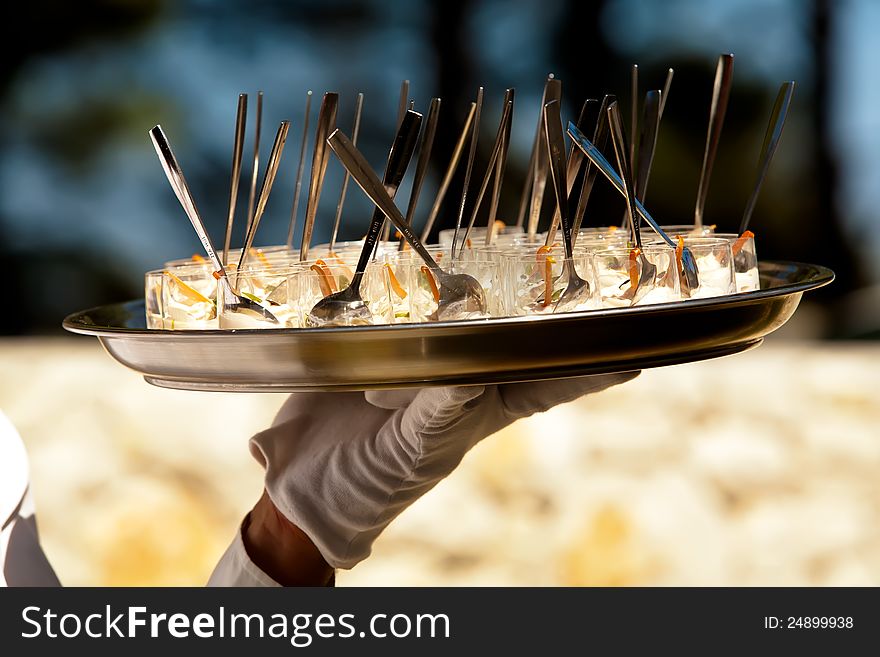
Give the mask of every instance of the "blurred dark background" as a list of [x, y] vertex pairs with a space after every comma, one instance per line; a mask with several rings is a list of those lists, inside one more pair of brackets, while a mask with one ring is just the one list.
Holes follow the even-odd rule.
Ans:
[[[880, 216], [880, 115], [875, 111], [880, 81], [868, 67], [879, 55], [880, 4], [869, 0], [668, 0], [605, 0], [444, 1], [328, 0], [213, 2], [206, 0], [106, 0], [74, 3], [34, 0], [16, 6], [6, 25], [9, 48], [1, 61], [0, 248], [7, 290], [18, 302], [3, 305], [0, 334], [58, 334], [63, 315], [82, 308], [142, 296], [142, 272], [201, 250], [193, 230], [169, 188], [146, 133], [161, 122], [173, 145], [216, 244], [223, 241], [236, 94], [247, 91], [251, 99], [244, 176], [248, 180], [256, 90], [265, 91], [261, 165], [265, 163], [279, 119], [293, 121], [278, 180], [257, 237], [257, 244], [283, 243], [290, 215], [306, 92], [314, 89], [313, 120], [323, 91], [341, 93], [338, 125], [349, 134], [356, 92], [366, 93], [360, 145], [377, 169], [382, 168], [394, 132], [400, 81], [409, 78], [417, 109], [424, 112], [432, 95], [443, 99], [438, 137], [415, 225], [420, 229], [477, 85], [486, 87], [478, 158], [472, 182], [479, 184], [495, 134], [505, 87], [516, 87], [513, 136], [499, 217], [514, 223], [546, 75], [552, 72], [563, 81], [564, 118], [572, 118], [585, 98], [616, 92], [629, 116], [629, 66], [639, 63], [641, 91], [662, 86], [667, 67], [675, 68], [648, 196], [648, 206], [662, 224], [692, 221], [717, 54], [735, 52], [734, 85], [706, 209], [706, 221], [736, 231], [752, 184], [758, 152], [779, 83], [792, 78], [798, 83], [784, 136], [752, 221], [760, 257], [816, 262], [835, 269], [838, 282], [811, 296], [811, 335], [830, 338], [880, 338]], [[341, 166], [331, 158], [313, 242], [327, 241], [342, 178]], [[587, 225], [618, 223], [624, 205], [603, 183], [588, 206]], [[352, 184], [343, 217], [342, 238], [358, 238], [365, 230], [371, 206]], [[453, 224], [461, 185], [459, 174], [437, 227]], [[235, 244], [243, 238], [247, 185], [239, 196]]]

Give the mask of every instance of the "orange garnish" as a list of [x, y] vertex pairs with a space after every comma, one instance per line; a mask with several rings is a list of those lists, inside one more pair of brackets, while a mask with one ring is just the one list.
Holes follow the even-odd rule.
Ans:
[[537, 249], [536, 254], [536, 260], [539, 264], [546, 259], [546, 255], [552, 251], [552, 247], [546, 245], [542, 245]]
[[424, 274], [428, 282], [432, 292], [435, 302], [439, 302], [440, 297], [439, 290], [435, 281], [433, 275], [427, 266], [423, 265], [421, 268], [422, 273]]
[[175, 285], [184, 296], [195, 303], [211, 303], [210, 299], [209, 299], [196, 290], [185, 283], [175, 275], [169, 271], [165, 271], [164, 273], [169, 276]]
[[681, 272], [683, 269], [682, 258], [684, 246], [684, 239], [681, 235], [677, 235], [677, 244], [675, 250], [675, 254], [677, 267], [677, 271]]
[[737, 240], [732, 247], [732, 252], [735, 257], [742, 249], [747, 241], [755, 236], [750, 230], [746, 230]]
[[466, 241], [466, 244], [467, 248], [472, 248], [472, 244], [470, 238], [469, 237]]
[[637, 263], [637, 259], [641, 254], [641, 250], [638, 248], [633, 248], [629, 254], [629, 264], [630, 286], [633, 290], [638, 287], [639, 279], [639, 268]]
[[619, 227], [615, 225], [613, 225], [608, 227], [608, 232], [613, 232], [619, 229]]
[[318, 280], [321, 291], [324, 296], [327, 296], [337, 291], [334, 280], [330, 271], [326, 264], [323, 260], [319, 259], [309, 268], [319, 274]]
[[552, 270], [552, 266], [557, 261], [551, 256], [546, 256], [544, 259], [544, 295], [542, 303], [542, 307], [546, 307], [551, 303], [553, 291]]
[[255, 256], [265, 265], [269, 266], [270, 264], [268, 259], [262, 251], [252, 247], [249, 252], [251, 256]]
[[402, 299], [406, 298], [407, 294], [406, 290], [400, 284], [390, 264], [385, 262], [384, 266], [389, 276], [390, 285], [392, 289], [399, 298]]
[[197, 262], [205, 262], [205, 258], [202, 256], [198, 254], [193, 254], [191, 258], [192, 261]]
[[506, 225], [503, 221], [495, 220], [492, 225], [490, 229], [490, 244], [496, 236]]
[[217, 280], [219, 281], [222, 277], [222, 275], [220, 271], [219, 270], [217, 271], [212, 272], [212, 276]]
[[403, 238], [404, 237], [402, 233], [399, 230], [395, 230], [395, 239], [399, 240]]

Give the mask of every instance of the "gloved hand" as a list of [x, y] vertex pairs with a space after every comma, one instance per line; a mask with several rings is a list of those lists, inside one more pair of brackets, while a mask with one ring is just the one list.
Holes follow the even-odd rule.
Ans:
[[277, 509], [308, 536], [333, 568], [350, 568], [368, 556], [375, 539], [397, 515], [454, 470], [468, 450], [479, 441], [516, 420], [634, 378], [638, 372], [528, 383], [465, 387], [447, 387], [360, 393], [301, 393], [291, 395], [278, 414], [272, 427], [251, 438], [251, 452], [266, 469], [266, 491]]

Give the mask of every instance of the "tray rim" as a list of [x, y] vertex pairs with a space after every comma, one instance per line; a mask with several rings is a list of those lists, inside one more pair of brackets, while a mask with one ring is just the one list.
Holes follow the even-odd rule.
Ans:
[[110, 338], [148, 337], [152, 339], [197, 339], [235, 336], [250, 337], [257, 335], [272, 337], [312, 336], [316, 338], [354, 332], [359, 334], [398, 331], [408, 332], [470, 329], [482, 326], [494, 326], [538, 322], [563, 323], [601, 317], [664, 313], [672, 309], [726, 306], [799, 293], [829, 285], [835, 278], [835, 272], [821, 265], [781, 260], [765, 260], [758, 264], [816, 270], [813, 278], [772, 288], [703, 299], [671, 302], [640, 307], [608, 308], [557, 314], [501, 317], [468, 320], [334, 327], [257, 329], [207, 329], [185, 330], [90, 326], [81, 322], [80, 318], [92, 313], [115, 307], [143, 305], [143, 298], [98, 306], [71, 313], [62, 322], [63, 328], [72, 333]]

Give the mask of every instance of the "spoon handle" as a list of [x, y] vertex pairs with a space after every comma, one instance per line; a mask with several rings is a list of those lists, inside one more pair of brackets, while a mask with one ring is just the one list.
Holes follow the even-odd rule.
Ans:
[[703, 214], [709, 183], [727, 107], [732, 82], [733, 62], [734, 58], [733, 54], [721, 54], [718, 60], [711, 104], [708, 130], [695, 209], [694, 223], [697, 228], [703, 227]]
[[778, 146], [792, 98], [795, 85], [795, 81], [789, 81], [782, 84], [778, 93], [771, 115], [762, 146], [756, 178], [752, 193], [746, 206], [740, 228], [740, 235], [746, 230], [754, 210], [761, 187], [769, 169], [770, 163]]
[[640, 249], [642, 245], [640, 234], [640, 220], [636, 213], [634, 204], [635, 196], [629, 162], [627, 161], [626, 146], [623, 135], [621, 118], [618, 103], [612, 103], [607, 110], [611, 129], [611, 138], [620, 173], [624, 184], [624, 191], [633, 239]]
[[493, 147], [476, 200], [473, 207], [468, 224], [461, 241], [464, 246], [467, 242], [468, 236], [474, 225], [476, 218], [485, 196], [489, 182], [495, 172], [497, 163], [503, 147], [505, 136], [509, 131], [508, 125], [512, 115], [512, 103], [509, 99], [512, 90], [508, 90], [505, 94], [502, 113]]
[[553, 100], [544, 105], [543, 110], [544, 131], [552, 180], [554, 185], [557, 207], [562, 224], [566, 261], [570, 261], [573, 255], [570, 219], [568, 209], [568, 201], [566, 171], [565, 161], [566, 157], [565, 150], [564, 134], [562, 130], [559, 101]]
[[258, 227], [263, 214], [276, 177], [290, 125], [290, 121], [282, 121], [278, 129], [261, 186], [259, 196], [254, 209], [253, 220], [248, 229], [244, 246], [239, 261], [236, 277], [237, 286], [237, 272], [242, 270], [246, 259], [249, 254]]
[[660, 112], [660, 117], [662, 118], [668, 99], [669, 92], [671, 87], [672, 80], [674, 75], [674, 69], [669, 67], [662, 91], [661, 97]]
[[424, 261], [431, 270], [441, 276], [445, 274], [440, 268], [406, 222], [404, 217], [391, 198], [363, 155], [340, 130], [336, 129], [327, 140], [330, 147], [351, 176], [364, 192], [379, 208], [409, 243], [412, 248]]
[[[525, 175], [525, 180], [520, 199], [520, 203], [515, 226], [520, 229], [523, 225], [526, 212], [529, 206], [530, 194], [532, 189], [533, 177], [539, 147], [542, 142], [542, 117], [539, 115], [533, 140], [532, 147]], [[555, 92], [551, 90], [553, 84], [554, 76], [551, 72], [546, 81], [542, 96], [541, 107], [547, 102], [555, 97]]]
[[[441, 98], [432, 98], [426, 121], [425, 129], [416, 168], [406, 214], [407, 224], [412, 225], [413, 220], [421, 190], [427, 171], [437, 127], [441, 102]], [[353, 137], [353, 144], [357, 144]]]
[[479, 137], [481, 111], [483, 102], [484, 89], [481, 85], [478, 89], [476, 101], [476, 109], [474, 121], [472, 126], [471, 133], [468, 158], [466, 164], [461, 196], [454, 234], [450, 250], [450, 256], [454, 261], [457, 243], [465, 210], [467, 198], [476, 150]]
[[239, 187], [245, 134], [247, 111], [247, 94], [239, 94], [236, 118], [232, 162], [231, 183], [223, 251], [223, 264], [227, 266], [232, 231]]
[[658, 90], [647, 91], [644, 104], [642, 127], [639, 144], [638, 164], [635, 181], [635, 198], [644, 201], [655, 152], [662, 106], [662, 92]]
[[554, 78], [548, 82], [546, 89], [547, 93], [542, 105], [541, 111], [539, 115], [538, 132], [539, 138], [533, 175], [532, 189], [527, 230], [530, 240], [533, 241], [537, 232], [543, 199], [546, 187], [549, 163], [547, 158], [546, 143], [545, 139], [541, 137], [543, 117], [543, 105], [553, 100], [561, 101], [562, 86], [560, 80]]
[[307, 200], [306, 213], [300, 250], [300, 262], [308, 259], [308, 254], [328, 161], [328, 156], [326, 142], [328, 134], [335, 128], [338, 103], [338, 93], [329, 92], [324, 94], [317, 121], [315, 148], [313, 154], [309, 190]]
[[510, 114], [503, 137], [500, 154], [495, 166], [495, 175], [490, 203], [485, 240], [485, 245], [490, 246], [495, 233], [494, 226], [500, 201], [500, 194], [506, 167], [507, 157], [509, 149], [515, 94], [514, 88], [510, 88], [505, 92], [504, 105], [510, 107]]
[[259, 159], [262, 121], [263, 95], [263, 91], [259, 91], [257, 97], [255, 121], [254, 144], [248, 208], [247, 217], [246, 229], [249, 230], [253, 219], [253, 215], [259, 168]]
[[[566, 168], [567, 193], [570, 198], [583, 161], [583, 153], [572, 145], [569, 150]], [[583, 104], [577, 122], [578, 127], [582, 129], [586, 126], [591, 116], [594, 109], [599, 105], [599, 101], [595, 99], [586, 99]], [[560, 220], [560, 216], [558, 208], [554, 212], [552, 219], [545, 241], [546, 246], [552, 245], [555, 239]]]
[[157, 125], [150, 130], [149, 134], [162, 166], [174, 192], [186, 213], [208, 256], [220, 277], [226, 277], [226, 272], [215, 251], [212, 243], [196, 207], [182, 170], [161, 127]]
[[[588, 160], [573, 220], [572, 233], [573, 243], [576, 243], [584, 217], [587, 204], [598, 173], [598, 167]], [[605, 147], [608, 136], [607, 108], [611, 103], [616, 101], [616, 96], [608, 94], [603, 97], [596, 120], [593, 136], [593, 142], [601, 148]]]
[[[389, 154], [384, 175], [383, 186], [389, 198], [393, 198], [404, 176], [415, 149], [418, 139], [422, 117], [420, 113], [408, 109], [402, 118]], [[385, 214], [377, 207], [373, 213], [367, 235], [350, 285], [352, 289], [358, 289], [385, 220]]]
[[[341, 222], [342, 213], [347, 191], [350, 176], [346, 170], [344, 175], [336, 210], [329, 246], [329, 252], [333, 253], [335, 250], [335, 246]], [[358, 93], [356, 102], [352, 134], [353, 144], [357, 144], [360, 126], [364, 96], [364, 93]]]
[[[614, 169], [601, 153], [571, 121], [568, 125], [568, 134], [591, 161], [604, 175], [620, 194], [625, 195], [624, 184]], [[635, 207], [638, 213], [666, 243], [674, 248], [676, 244], [660, 227], [656, 221], [644, 207], [638, 199], [634, 199]]]
[[457, 142], [443, 179], [439, 188], [425, 225], [421, 234], [421, 241], [426, 242], [437, 216], [438, 216], [440, 207], [444, 199], [456, 171], [467, 140], [476, 111], [476, 103], [471, 103], [468, 115]]
[[292, 248], [293, 239], [295, 232], [297, 217], [302, 185], [302, 178], [304, 167], [311, 107], [311, 103], [313, 92], [308, 90], [303, 122], [302, 137], [300, 147], [299, 160], [294, 187], [294, 197], [292, 207], [286, 244], [288, 249]]

